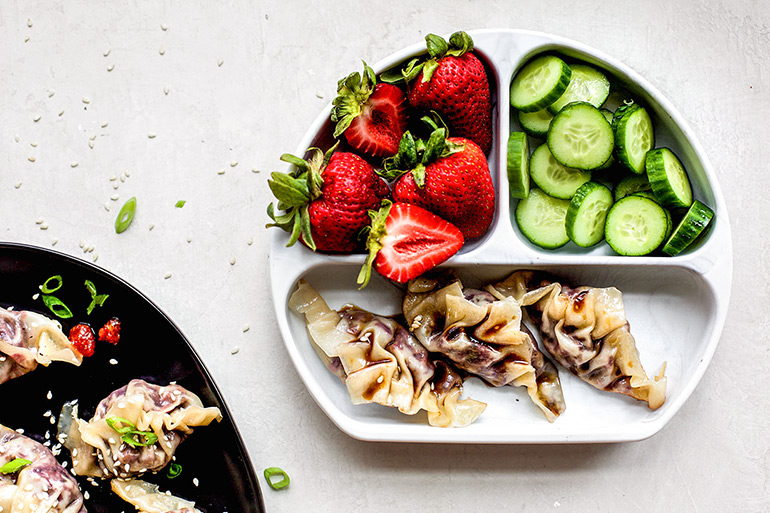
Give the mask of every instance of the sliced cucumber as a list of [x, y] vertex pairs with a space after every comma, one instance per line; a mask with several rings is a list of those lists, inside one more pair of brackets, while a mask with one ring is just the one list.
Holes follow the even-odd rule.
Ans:
[[533, 188], [527, 198], [519, 201], [515, 213], [517, 225], [523, 234], [535, 245], [549, 249], [561, 247], [569, 241], [565, 226], [565, 220], [570, 201], [551, 197], [539, 189]]
[[596, 107], [586, 102], [570, 103], [559, 112], [551, 123], [547, 136], [547, 143], [555, 159], [565, 166], [585, 170], [595, 169], [603, 164], [611, 157], [614, 145], [612, 128], [603, 115]]
[[535, 59], [523, 67], [516, 75], [511, 85], [510, 94], [510, 102], [513, 107], [524, 112], [533, 112], [538, 111], [548, 106], [561, 96], [567, 88], [572, 74], [570, 67], [562, 60], [552, 55], [547, 55]]
[[580, 187], [572, 198], [567, 212], [565, 225], [568, 237], [579, 246], [588, 247], [595, 245], [604, 239], [605, 220], [609, 209], [613, 203], [613, 196], [608, 188], [595, 182], [587, 182]]
[[532, 136], [541, 138], [546, 136], [549, 127], [553, 117], [546, 109], [543, 109], [535, 112], [528, 112], [518, 111], [518, 121], [523, 131]]
[[692, 204], [693, 200], [692, 190], [686, 173], [681, 163], [674, 153], [669, 148], [661, 148], [648, 151], [646, 157], [646, 166], [647, 176], [654, 193], [664, 207], [676, 208], [680, 207], [687, 208]]
[[594, 67], [582, 64], [571, 64], [570, 68], [572, 72], [570, 83], [562, 95], [549, 106], [548, 110], [555, 115], [566, 105], [573, 102], [588, 102], [598, 108], [607, 100], [610, 90], [610, 83], [606, 76]]
[[600, 111], [605, 117], [610, 124], [612, 123], [614, 115], [614, 113], [608, 109], [604, 108], [601, 108]]
[[528, 196], [530, 188], [529, 157], [529, 149], [528, 140], [526, 134], [522, 132], [512, 132], [509, 136], [507, 147], [507, 171], [511, 196], [518, 199], [522, 199]]
[[[595, 169], [599, 170], [603, 170], [611, 168], [615, 164], [616, 160], [612, 153], [606, 162], [600, 166]], [[600, 109], [600, 111], [605, 117], [611, 125], [614, 114], [613, 112], [605, 108]]]
[[661, 245], [664, 240], [668, 227], [666, 212], [657, 202], [641, 196], [632, 195], [623, 198], [612, 206], [607, 215], [605, 226], [605, 238], [612, 249], [620, 255], [637, 256], [649, 254]]
[[672, 235], [669, 237], [662, 250], [666, 254], [672, 256], [678, 255], [701, 235], [713, 218], [714, 212], [708, 207], [695, 199], [684, 217], [677, 226]]
[[654, 133], [652, 123], [648, 113], [644, 108], [636, 104], [620, 106], [615, 113], [612, 125], [614, 132], [617, 159], [625, 166], [636, 174], [641, 174], [645, 172], [645, 155], [654, 145]]
[[534, 150], [530, 158], [529, 170], [532, 181], [547, 194], [553, 197], [563, 199], [570, 199], [579, 187], [591, 179], [591, 172], [569, 168], [564, 166], [554, 159], [547, 144], [543, 144]]
[[615, 188], [614, 193], [614, 200], [618, 201], [624, 197], [631, 195], [638, 192], [651, 192], [652, 190], [651, 186], [645, 175], [630, 175], [622, 179]]

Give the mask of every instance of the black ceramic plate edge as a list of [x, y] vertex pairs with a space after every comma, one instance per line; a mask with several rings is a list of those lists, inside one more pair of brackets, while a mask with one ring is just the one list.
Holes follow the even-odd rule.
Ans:
[[[183, 468], [182, 474], [171, 481], [164, 472], [143, 476], [148, 480], [179, 496], [196, 502], [196, 506], [207, 513], [263, 513], [264, 505], [258, 479], [241, 436], [220, 391], [197, 353], [182, 332], [160, 308], [132, 285], [113, 274], [90, 263], [56, 251], [22, 243], [0, 242], [0, 306], [32, 310], [54, 318], [39, 299], [33, 299], [39, 285], [49, 276], [61, 274], [65, 284], [55, 294], [76, 314], [70, 319], [59, 319], [65, 331], [78, 322], [87, 321], [97, 330], [109, 317], [118, 316], [122, 322], [121, 342], [116, 346], [97, 341], [96, 352], [79, 367], [57, 362], [0, 385], [0, 423], [15, 429], [23, 428], [27, 436], [44, 443], [47, 430], [55, 445], [56, 426], [51, 424], [47, 411], [57, 418], [61, 407], [66, 400], [79, 399], [81, 417], [89, 418], [100, 400], [133, 377], [164, 385], [173, 380], [199, 395], [205, 406], [218, 406], [223, 414], [222, 422], [199, 428], [181, 444], [176, 453], [177, 461]], [[85, 505], [91, 513], [132, 511], [133, 507], [110, 492], [107, 480], [94, 487], [87, 479], [78, 478], [81, 490], [90, 496]], [[103, 307], [97, 307], [90, 317], [85, 314], [90, 297], [84, 285], [85, 279], [93, 280], [99, 293], [111, 294]], [[70, 460], [69, 451], [62, 449], [59, 462]], [[48, 391], [52, 391], [53, 399], [46, 399]]]

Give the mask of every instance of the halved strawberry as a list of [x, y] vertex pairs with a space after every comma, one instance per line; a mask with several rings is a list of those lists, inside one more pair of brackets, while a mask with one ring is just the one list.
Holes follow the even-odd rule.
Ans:
[[366, 262], [359, 274], [358, 281], [361, 289], [366, 286], [370, 278], [372, 267], [387, 278], [400, 283], [404, 283], [420, 275], [444, 262], [457, 253], [464, 243], [464, 237], [459, 229], [447, 221], [418, 206], [404, 203], [393, 203], [385, 199], [379, 211], [368, 211], [372, 222], [367, 242], [367, 248], [370, 252]]
[[364, 63], [364, 75], [355, 72], [338, 82], [338, 95], [333, 101], [331, 120], [337, 123], [333, 137], [339, 137], [343, 132], [351, 148], [371, 156], [393, 156], [398, 150], [398, 145], [407, 125], [406, 96], [400, 88], [391, 84], [378, 83], [373, 70]]

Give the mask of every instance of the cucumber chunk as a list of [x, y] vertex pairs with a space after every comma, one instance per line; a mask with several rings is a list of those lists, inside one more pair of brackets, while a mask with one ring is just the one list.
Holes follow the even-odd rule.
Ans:
[[674, 153], [669, 148], [661, 148], [648, 151], [646, 157], [646, 166], [647, 176], [654, 193], [664, 207], [677, 208], [681, 207], [686, 208], [692, 205], [693, 199], [692, 190], [686, 173], [681, 163]]
[[564, 93], [547, 108], [554, 116], [566, 105], [573, 102], [587, 102], [598, 108], [607, 100], [610, 90], [610, 83], [606, 76], [594, 67], [582, 64], [571, 64], [570, 68], [572, 72], [570, 83]]
[[578, 189], [570, 202], [566, 217], [566, 231], [569, 238], [579, 246], [589, 247], [601, 242], [604, 238], [605, 222], [608, 210], [613, 205], [613, 196], [608, 188], [595, 182], [587, 182]]
[[645, 175], [631, 175], [623, 178], [614, 189], [614, 199], [616, 202], [625, 197], [640, 192], [651, 192], [652, 190], [650, 183]]
[[565, 166], [585, 170], [594, 169], [601, 166], [611, 157], [614, 145], [613, 129], [600, 111], [592, 105], [586, 102], [579, 102], [567, 105], [556, 115], [550, 126], [547, 136], [547, 143], [555, 159]]
[[529, 165], [529, 170], [532, 181], [541, 189], [550, 196], [562, 199], [570, 199], [578, 188], [591, 179], [591, 172], [566, 167], [555, 160], [547, 144], [541, 144], [532, 154]]
[[662, 250], [666, 255], [675, 256], [679, 254], [698, 238], [703, 232], [714, 217], [714, 212], [708, 207], [699, 201], [695, 199], [686, 214], [665, 244]]
[[631, 104], [618, 108], [613, 119], [612, 127], [614, 131], [616, 154], [620, 163], [636, 174], [643, 174], [645, 170], [645, 155], [654, 145], [654, 135], [652, 123], [648, 113], [644, 108], [636, 104]]
[[522, 130], [531, 136], [541, 138], [545, 137], [550, 126], [553, 116], [545, 109], [534, 112], [528, 112], [518, 111], [518, 120]]
[[509, 136], [507, 147], [507, 171], [511, 196], [518, 199], [526, 198], [529, 194], [530, 188], [529, 155], [529, 146], [526, 134], [522, 132], [512, 132]]
[[510, 92], [510, 102], [513, 107], [524, 112], [533, 112], [538, 111], [548, 106], [561, 96], [567, 88], [572, 72], [565, 62], [557, 57], [551, 55], [547, 55], [535, 59], [523, 67], [516, 75], [512, 82]]
[[668, 227], [666, 212], [657, 202], [641, 196], [631, 195], [623, 198], [612, 206], [607, 215], [605, 226], [605, 237], [612, 250], [621, 255], [634, 256], [647, 255], [659, 247], [664, 240]]
[[522, 233], [535, 245], [548, 249], [554, 249], [562, 246], [570, 240], [566, 233], [565, 222], [566, 215], [569, 205], [569, 201], [551, 197], [539, 189], [533, 188], [527, 198], [519, 201], [515, 213], [516, 222]]

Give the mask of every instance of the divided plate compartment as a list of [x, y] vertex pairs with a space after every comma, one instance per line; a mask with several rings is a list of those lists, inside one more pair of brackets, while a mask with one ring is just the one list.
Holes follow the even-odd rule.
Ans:
[[[665, 405], [653, 411], [646, 404], [618, 394], [597, 390], [558, 365], [567, 408], [555, 422], [549, 423], [528, 397], [525, 388], [489, 387], [476, 378], [465, 380], [465, 396], [488, 403], [487, 409], [472, 425], [462, 428], [431, 427], [424, 412], [411, 416], [378, 404], [352, 406], [344, 384], [324, 366], [307, 335], [304, 318], [288, 310], [287, 302], [299, 279], [304, 277], [335, 310], [350, 302], [380, 315], [399, 314], [404, 289], [374, 273], [366, 290], [357, 290], [356, 277], [365, 255], [330, 255], [314, 253], [299, 243], [287, 249], [288, 233], [271, 229], [270, 271], [273, 299], [280, 330], [290, 357], [314, 399], [336, 425], [352, 437], [363, 440], [386, 441], [477, 443], [580, 443], [642, 440], [658, 432], [676, 413], [698, 384], [714, 353], [725, 322], [732, 280], [732, 245], [724, 198], [704, 151], [680, 113], [650, 83], [622, 63], [581, 43], [542, 33], [516, 30], [485, 30], [468, 32], [474, 38], [474, 50], [488, 69], [493, 99], [493, 145], [488, 161], [496, 191], [496, 216], [486, 236], [466, 243], [462, 250], [441, 267], [454, 270], [466, 286], [475, 287], [503, 279], [516, 270], [526, 268], [548, 271], [570, 286], [618, 287], [623, 293], [626, 311], [647, 375], [655, 375], [665, 361], [668, 380]], [[516, 201], [510, 197], [505, 163], [508, 134], [519, 127], [512, 118], [509, 97], [510, 84], [516, 72], [530, 59], [542, 53], [552, 53], [596, 66], [608, 76], [614, 88], [622, 88], [648, 108], [655, 128], [655, 147], [669, 147], [680, 157], [690, 179], [695, 197], [711, 207], [716, 214], [709, 228], [696, 245], [675, 257], [659, 256], [627, 257], [615, 255], [605, 242], [587, 250], [570, 243], [558, 250], [545, 250], [531, 244], [520, 232], [513, 217]], [[313, 123], [294, 154], [302, 155], [308, 147], [317, 145], [326, 150], [331, 144], [330, 104]], [[373, 66], [377, 74], [426, 51], [422, 42], [394, 54]]]

